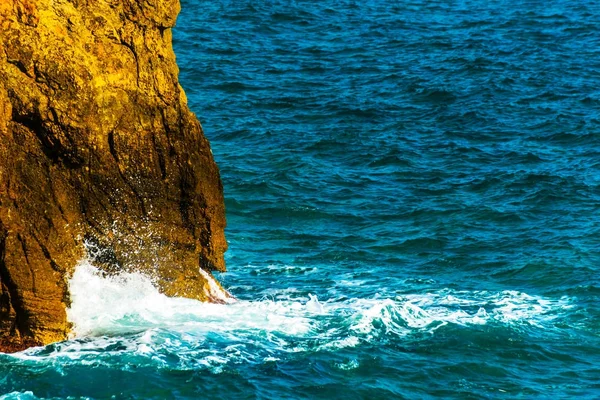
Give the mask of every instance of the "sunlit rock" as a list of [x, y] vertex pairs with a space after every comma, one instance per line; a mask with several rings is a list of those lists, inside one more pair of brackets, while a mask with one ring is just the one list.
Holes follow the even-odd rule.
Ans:
[[0, 350], [13, 350], [66, 339], [70, 329], [65, 310], [70, 302], [67, 279], [85, 252], [85, 245], [98, 251], [95, 260], [108, 273], [137, 270], [153, 278], [166, 295], [208, 300], [212, 291], [204, 271], [224, 270], [225, 222], [222, 186], [218, 170], [200, 124], [187, 107], [186, 97], [178, 81], [171, 31], [179, 10], [179, 0], [70, 0], [2, 0], [0, 10]]

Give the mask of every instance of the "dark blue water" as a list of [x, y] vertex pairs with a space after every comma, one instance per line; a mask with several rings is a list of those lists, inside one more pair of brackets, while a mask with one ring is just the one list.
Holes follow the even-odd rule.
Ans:
[[227, 398], [231, 399], [322, 398], [362, 399], [417, 398], [600, 398], [600, 2], [459, 1], [214, 1], [184, 0], [173, 39], [182, 83], [210, 141], [224, 181], [228, 222], [228, 272], [218, 278], [241, 301], [232, 305], [204, 305], [188, 300], [164, 298], [140, 275], [104, 282], [87, 263], [71, 285], [85, 294], [99, 292], [98, 303], [84, 303], [85, 317], [72, 310], [81, 338], [0, 358], [0, 388], [11, 398]]

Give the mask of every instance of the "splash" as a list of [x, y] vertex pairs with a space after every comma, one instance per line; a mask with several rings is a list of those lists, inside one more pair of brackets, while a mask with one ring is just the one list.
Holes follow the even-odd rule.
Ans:
[[204, 303], [193, 299], [170, 297], [160, 293], [149, 277], [140, 273], [122, 273], [118, 275], [106, 276], [87, 259], [80, 262], [69, 282], [72, 304], [67, 310], [67, 317], [73, 325], [73, 337], [83, 337], [135, 333], [154, 328], [214, 332], [235, 331], [241, 329], [257, 329], [269, 331], [279, 331], [294, 335], [309, 330], [308, 318], [296, 315], [299, 308], [304, 310], [305, 306], [298, 302], [284, 303], [264, 301], [260, 302], [236, 301], [227, 295], [207, 273], [211, 296], [223, 301], [217, 303]]
[[[87, 259], [78, 264], [70, 283], [72, 306], [66, 311], [73, 326], [73, 339], [53, 346], [52, 350], [32, 349], [15, 356], [30, 360], [51, 359], [102, 362], [94, 356], [123, 350], [133, 356], [136, 364], [162, 368], [207, 369], [218, 374], [229, 363], [259, 364], [285, 358], [287, 354], [303, 352], [331, 352], [395, 338], [401, 340], [411, 337], [423, 340], [446, 326], [453, 326], [468, 330], [475, 326], [489, 325], [513, 329], [517, 332], [524, 330], [552, 331], [573, 306], [569, 298], [550, 299], [514, 291], [491, 292], [487, 291], [459, 291], [444, 289], [435, 292], [407, 295], [393, 298], [351, 299], [322, 301], [316, 295], [297, 290], [284, 291], [273, 300], [266, 298], [254, 301], [240, 300], [233, 302], [227, 297], [221, 297], [223, 303], [205, 303], [191, 299], [166, 297], [158, 290], [149, 277], [139, 273], [125, 273], [107, 277]], [[340, 369], [352, 369], [358, 366], [351, 362], [339, 366]], [[212, 295], [216, 296], [220, 287], [214, 282]]]
[[[185, 323], [189, 313], [194, 314], [201, 302], [185, 298], [170, 298], [159, 292], [151, 278], [139, 272], [125, 272], [115, 275], [105, 276], [93, 263], [90, 259], [84, 259], [78, 263], [69, 284], [72, 304], [67, 310], [67, 317], [73, 325], [72, 337], [94, 336], [135, 332], [158, 326], [167, 326]], [[219, 286], [209, 274], [200, 269], [208, 284], [208, 297], [222, 304], [231, 304], [236, 300]]]
[[144, 353], [156, 348], [155, 338], [169, 332], [176, 335], [179, 341], [205, 342], [209, 336], [224, 342], [240, 343], [245, 348], [249, 342], [266, 351], [264, 357], [274, 357], [273, 351], [295, 352], [313, 349], [328, 350], [359, 345], [362, 341], [372, 341], [390, 335], [403, 337], [418, 332], [433, 332], [445, 325], [468, 326], [490, 324], [514, 327], [529, 327], [544, 329], [551, 326], [564, 309], [570, 308], [569, 299], [548, 299], [514, 291], [493, 292], [441, 290], [437, 292], [402, 296], [391, 299], [349, 299], [342, 301], [320, 301], [316, 295], [293, 291], [276, 301], [266, 299], [255, 301], [240, 300], [233, 302], [211, 278], [210, 295], [222, 300], [222, 304], [206, 303], [184, 298], [171, 298], [162, 294], [148, 277], [139, 273], [124, 273], [113, 276], [105, 276], [88, 260], [81, 261], [69, 283], [73, 305], [66, 312], [73, 325], [73, 337], [77, 338], [142, 334], [136, 340]]

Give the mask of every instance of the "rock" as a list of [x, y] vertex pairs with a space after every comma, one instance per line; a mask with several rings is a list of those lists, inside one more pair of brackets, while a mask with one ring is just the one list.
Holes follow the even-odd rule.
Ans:
[[85, 256], [85, 245], [98, 251], [96, 259], [108, 273], [118, 270], [141, 270], [155, 278], [166, 295], [211, 300], [204, 271], [225, 270], [223, 254], [226, 249], [223, 192], [218, 170], [200, 124], [188, 108], [184, 92], [179, 84], [171, 33], [180, 7], [177, 0], [5, 0], [0, 2], [0, 351], [9, 351], [66, 339], [70, 328], [65, 311], [69, 304], [68, 279], [78, 261]]

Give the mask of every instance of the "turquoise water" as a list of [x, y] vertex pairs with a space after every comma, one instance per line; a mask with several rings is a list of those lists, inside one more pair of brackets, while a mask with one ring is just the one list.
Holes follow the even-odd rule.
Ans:
[[2, 399], [70, 398], [165, 399], [219, 398], [238, 399], [314, 398], [368, 399], [415, 398], [600, 398], [600, 15], [598, 2], [416, 1], [218, 1], [185, 0], [173, 40], [190, 106], [198, 114], [223, 175], [228, 221], [228, 272], [218, 277], [240, 301], [223, 306], [161, 296], [146, 277], [134, 274], [103, 280], [90, 262], [83, 260], [70, 284], [75, 301], [69, 317], [76, 323], [76, 339], [11, 355], [0, 355], [0, 393], [10, 393]]

